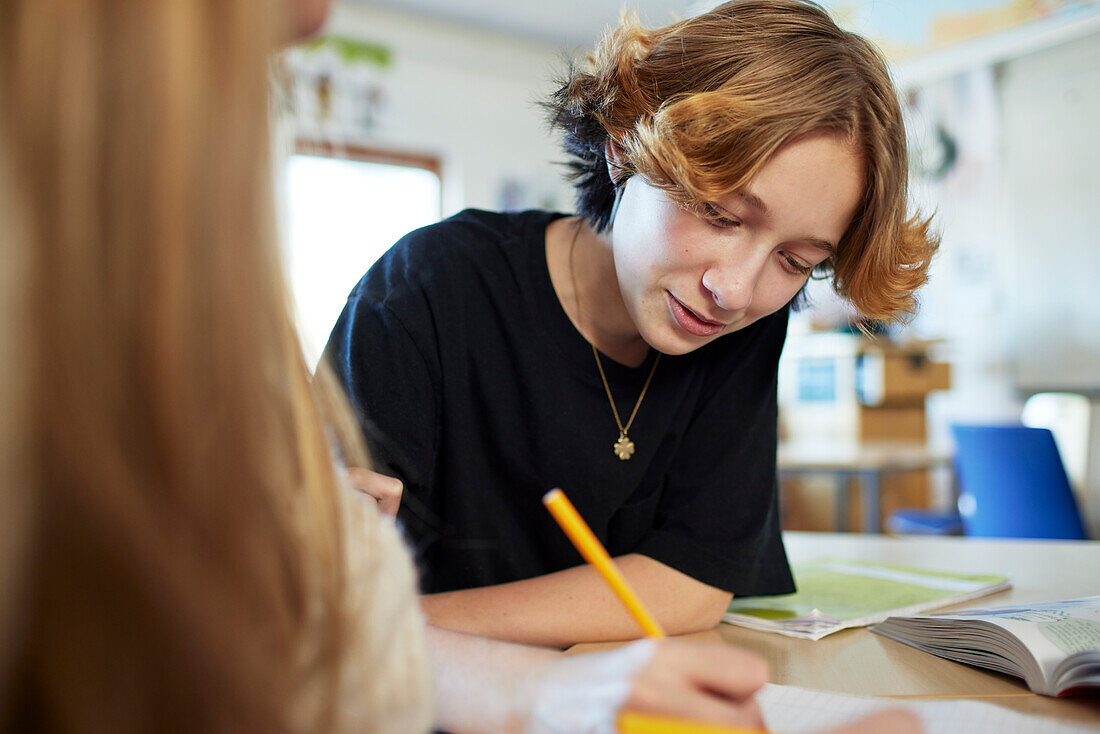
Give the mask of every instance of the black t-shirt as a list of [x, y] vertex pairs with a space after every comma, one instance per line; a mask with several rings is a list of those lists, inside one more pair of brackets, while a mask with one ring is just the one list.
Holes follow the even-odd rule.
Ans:
[[[712, 586], [740, 595], [790, 592], [794, 589], [780, 535], [776, 485], [776, 373], [788, 317], [787, 308], [684, 356], [663, 355], [629, 433], [637, 448], [632, 459], [621, 461], [612, 451], [618, 432], [590, 345], [571, 324], [552, 287], [545, 255], [545, 227], [561, 214], [534, 212], [501, 214], [470, 210], [405, 236], [370, 269], [351, 294], [324, 350], [359, 413], [379, 470], [399, 477], [406, 484], [399, 517], [417, 555], [425, 593], [475, 587], [534, 577], [583, 563], [540, 501], [549, 489], [561, 486], [611, 554], [641, 553]], [[653, 365], [654, 351], [640, 367], [628, 367], [603, 356], [604, 369], [621, 416], [628, 416]]]

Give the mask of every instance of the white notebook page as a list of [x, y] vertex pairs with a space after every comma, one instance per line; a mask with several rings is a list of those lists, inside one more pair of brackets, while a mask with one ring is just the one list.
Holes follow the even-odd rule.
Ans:
[[925, 734], [984, 734], [1095, 734], [1100, 731], [1100, 722], [1094, 727], [1048, 718], [1025, 715], [981, 702], [874, 698], [842, 695], [788, 686], [769, 684], [757, 695], [768, 730], [774, 734], [808, 734], [842, 724], [884, 708], [906, 708], [916, 713], [922, 720]]

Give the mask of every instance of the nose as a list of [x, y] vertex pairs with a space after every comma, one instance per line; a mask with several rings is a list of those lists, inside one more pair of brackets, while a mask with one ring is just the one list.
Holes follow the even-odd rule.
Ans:
[[751, 303], [757, 282], [761, 275], [764, 263], [761, 259], [747, 254], [739, 254], [724, 261], [715, 263], [703, 273], [702, 284], [718, 307], [724, 311], [739, 312], [746, 310]]

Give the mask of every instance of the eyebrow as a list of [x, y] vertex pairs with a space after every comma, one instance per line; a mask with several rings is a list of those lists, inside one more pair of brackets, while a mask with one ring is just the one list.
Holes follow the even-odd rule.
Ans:
[[769, 214], [767, 205], [759, 197], [752, 193], [747, 191], [741, 191], [737, 192], [737, 196], [747, 203], [747, 204], [756, 209], [763, 215]]
[[824, 251], [830, 256], [836, 253], [836, 247], [831, 243], [825, 240], [817, 238], [807, 238], [807, 242], [814, 247]]
[[[756, 195], [748, 191], [738, 191], [737, 196], [743, 200], [746, 204], [755, 209], [763, 216], [768, 216], [768, 208], [765, 202]], [[814, 247], [822, 250], [831, 255], [835, 254], [836, 250], [836, 246], [832, 243], [824, 239], [813, 237], [806, 237], [805, 240]]]

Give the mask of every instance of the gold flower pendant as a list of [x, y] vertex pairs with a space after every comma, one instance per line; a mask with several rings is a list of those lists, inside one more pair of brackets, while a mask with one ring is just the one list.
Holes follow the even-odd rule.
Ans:
[[613, 450], [616, 456], [621, 460], [627, 460], [631, 458], [635, 451], [635, 446], [632, 440], [630, 440], [624, 432], [620, 436], [618, 440], [614, 443]]

